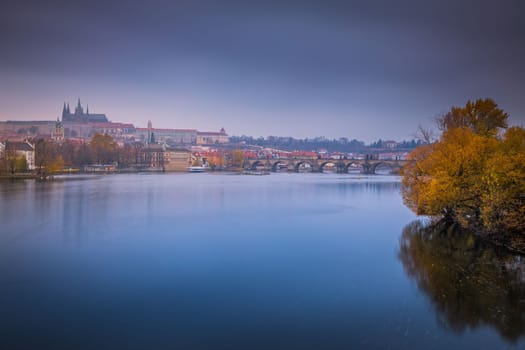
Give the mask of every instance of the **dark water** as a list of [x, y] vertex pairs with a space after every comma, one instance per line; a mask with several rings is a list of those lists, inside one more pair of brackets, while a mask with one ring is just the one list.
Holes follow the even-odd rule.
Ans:
[[424, 232], [401, 202], [399, 184], [393, 176], [362, 178], [350, 175], [318, 174], [273, 174], [269, 176], [184, 174], [176, 175], [121, 175], [40, 183], [30, 182], [0, 183], [0, 349], [418, 349], [525, 349], [525, 260], [478, 247], [471, 238], [460, 238], [460, 243]]

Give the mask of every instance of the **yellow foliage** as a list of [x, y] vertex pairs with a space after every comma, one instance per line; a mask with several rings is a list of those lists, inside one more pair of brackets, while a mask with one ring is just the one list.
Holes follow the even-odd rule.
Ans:
[[[506, 125], [505, 119], [501, 115], [507, 116], [501, 110], [491, 111], [483, 104], [484, 112], [476, 119], [472, 117], [474, 105], [482, 105], [469, 103], [464, 111], [454, 111], [455, 115], [462, 118], [450, 119], [438, 142], [415, 149], [408, 157], [409, 162], [402, 171], [403, 179], [402, 193], [405, 204], [419, 215], [447, 217], [466, 227], [482, 226], [489, 231], [511, 230], [525, 233], [525, 129], [517, 127], [510, 128], [501, 140], [495, 136], [498, 125]], [[471, 125], [466, 125], [465, 120], [470, 120]], [[497, 120], [491, 120], [491, 116], [496, 116]]]
[[100, 164], [107, 164], [112, 162], [116, 160], [116, 151], [117, 147], [116, 144], [111, 136], [106, 134], [101, 134], [95, 133], [91, 140], [90, 144], [90, 148], [96, 162]]
[[240, 168], [243, 166], [244, 158], [244, 153], [242, 150], [238, 149], [237, 149], [233, 151], [231, 155], [232, 162], [232, 166], [235, 167]]
[[50, 173], [57, 173], [62, 171], [64, 167], [64, 161], [61, 155], [58, 155], [58, 156], [51, 160], [46, 167], [47, 172]]
[[492, 156], [487, 162], [483, 180], [486, 189], [483, 195], [483, 204], [481, 208], [482, 218], [485, 226], [492, 230], [508, 230], [525, 232], [525, 129], [516, 127], [512, 127], [506, 132], [503, 139], [499, 144], [497, 149]]
[[205, 158], [207, 158], [207, 161], [211, 168], [212, 167], [220, 167], [224, 166], [224, 156], [221, 154], [215, 154], [213, 155], [209, 155]]

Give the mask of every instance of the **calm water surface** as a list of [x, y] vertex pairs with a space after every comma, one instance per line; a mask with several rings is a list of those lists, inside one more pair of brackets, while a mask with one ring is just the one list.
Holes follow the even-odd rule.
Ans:
[[0, 347], [7, 349], [446, 349], [525, 349], [525, 261], [517, 257], [490, 255], [497, 267], [472, 270], [462, 266], [486, 266], [486, 256], [447, 252], [433, 256], [444, 245], [420, 238], [414, 215], [401, 204], [399, 178], [385, 176], [363, 177], [329, 174], [274, 174], [267, 176], [196, 174], [162, 174], [154, 175], [120, 175], [37, 183], [31, 181], [0, 184]]

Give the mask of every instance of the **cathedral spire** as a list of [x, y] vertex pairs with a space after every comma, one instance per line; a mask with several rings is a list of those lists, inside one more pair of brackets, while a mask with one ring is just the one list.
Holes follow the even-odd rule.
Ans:
[[84, 113], [83, 109], [81, 105], [80, 98], [78, 98], [77, 107], [76, 105], [75, 112], [75, 116], [80, 117], [78, 118], [83, 117], [81, 116], [85, 114]]
[[68, 118], [69, 113], [69, 109], [68, 105], [66, 108], [66, 104], [64, 101], [64, 104], [62, 114], [62, 120], [67, 120]]

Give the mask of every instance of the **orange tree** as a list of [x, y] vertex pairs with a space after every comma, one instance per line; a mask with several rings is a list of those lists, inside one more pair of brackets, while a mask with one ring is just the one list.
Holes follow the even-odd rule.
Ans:
[[50, 140], [42, 139], [38, 139], [35, 143], [35, 164], [39, 172], [44, 174], [49, 173], [57, 173], [63, 170], [64, 165], [64, 161], [62, 156], [60, 153], [60, 146], [54, 142]]
[[464, 227], [474, 227], [489, 231], [511, 230], [515, 232], [525, 232], [525, 129], [517, 127], [511, 128], [501, 136], [501, 130], [506, 128], [508, 115], [490, 98], [467, 103], [464, 108], [454, 107], [437, 121], [442, 133], [438, 141], [415, 149], [409, 156], [409, 163], [402, 171], [402, 193], [405, 204], [417, 214], [442, 218], [459, 223]]
[[481, 216], [486, 227], [492, 231], [502, 231], [506, 230], [514, 232], [521, 232], [525, 234], [525, 129], [518, 127], [512, 127], [507, 130], [495, 151], [486, 163], [486, 167], [483, 176], [483, 192], [481, 210]]
[[91, 153], [95, 161], [99, 164], [108, 164], [117, 160], [117, 146], [113, 139], [110, 135], [104, 134], [95, 133], [91, 140], [90, 145]]

